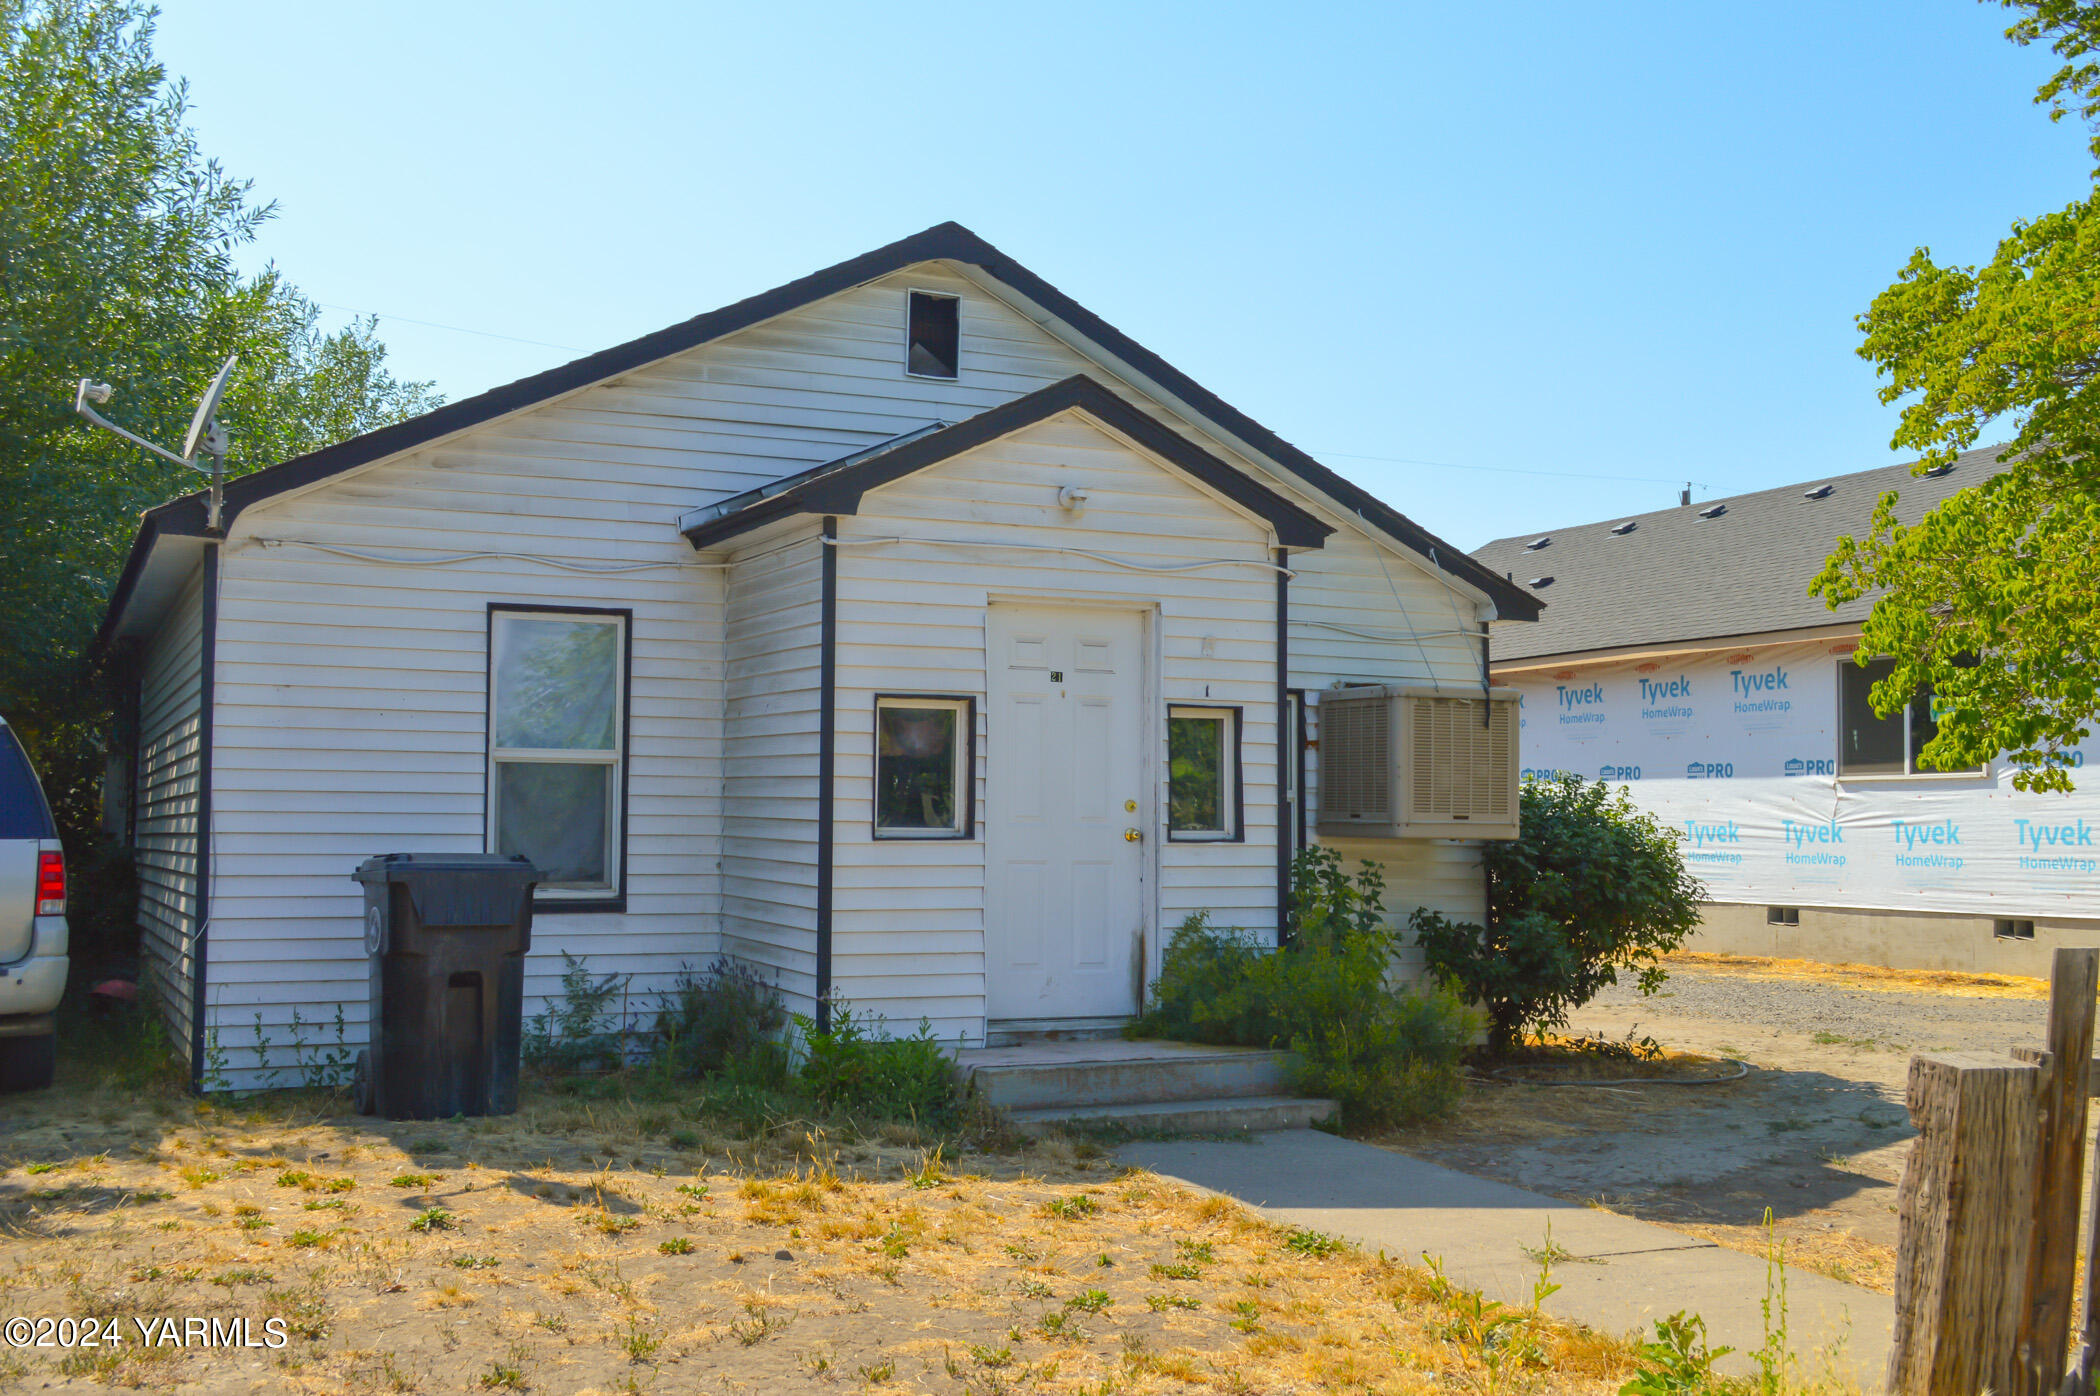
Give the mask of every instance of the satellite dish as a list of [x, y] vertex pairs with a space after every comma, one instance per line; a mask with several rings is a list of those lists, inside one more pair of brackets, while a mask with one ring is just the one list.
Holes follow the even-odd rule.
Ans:
[[230, 355], [207, 389], [197, 408], [184, 441], [182, 455], [187, 460], [193, 460], [211, 425], [213, 416], [221, 400], [238, 358]]

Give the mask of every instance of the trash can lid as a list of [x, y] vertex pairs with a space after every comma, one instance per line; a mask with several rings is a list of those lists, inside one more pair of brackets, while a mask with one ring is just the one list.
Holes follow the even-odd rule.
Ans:
[[377, 855], [360, 864], [353, 874], [353, 879], [364, 883], [402, 881], [427, 875], [463, 872], [476, 873], [519, 870], [528, 878], [537, 881], [540, 875], [538, 869], [523, 855], [506, 855], [486, 853], [413, 853], [402, 852]]

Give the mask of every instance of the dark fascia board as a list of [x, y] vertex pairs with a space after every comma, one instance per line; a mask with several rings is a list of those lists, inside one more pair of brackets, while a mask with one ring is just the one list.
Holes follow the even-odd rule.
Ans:
[[947, 427], [902, 441], [891, 449], [848, 457], [835, 469], [818, 469], [801, 483], [726, 515], [694, 524], [684, 534], [697, 550], [716, 546], [775, 519], [795, 514], [854, 515], [865, 493], [1066, 411], [1079, 410], [1269, 523], [1282, 547], [1319, 548], [1334, 530], [1281, 495], [1162, 424], [1092, 378], [1081, 373]]
[[[975, 267], [1038, 305], [1187, 403], [1192, 409], [1444, 571], [1488, 594], [1502, 619], [1536, 620], [1544, 602], [1437, 537], [1241, 413], [963, 226], [950, 221], [709, 313], [306, 455], [235, 479], [225, 485], [225, 522], [229, 523], [249, 504], [311, 484], [606, 380], [920, 262], [943, 260]], [[204, 535], [204, 505], [201, 491], [148, 511], [97, 638], [96, 648], [105, 644], [150, 542], [149, 531]]]

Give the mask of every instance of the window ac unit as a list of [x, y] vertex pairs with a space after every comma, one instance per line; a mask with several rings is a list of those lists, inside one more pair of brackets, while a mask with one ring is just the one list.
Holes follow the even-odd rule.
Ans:
[[1516, 691], [1495, 689], [1489, 697], [1460, 698], [1416, 688], [1366, 686], [1323, 691], [1318, 698], [1318, 830], [1323, 835], [1360, 838], [1436, 838], [1515, 839], [1519, 823]]

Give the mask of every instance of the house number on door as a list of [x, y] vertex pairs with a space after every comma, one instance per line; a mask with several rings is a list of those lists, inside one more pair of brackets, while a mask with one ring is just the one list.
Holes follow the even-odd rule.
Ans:
[[1059, 683], [1063, 682], [1063, 676], [1062, 671], [1050, 671], [1050, 681], [1053, 683]]

